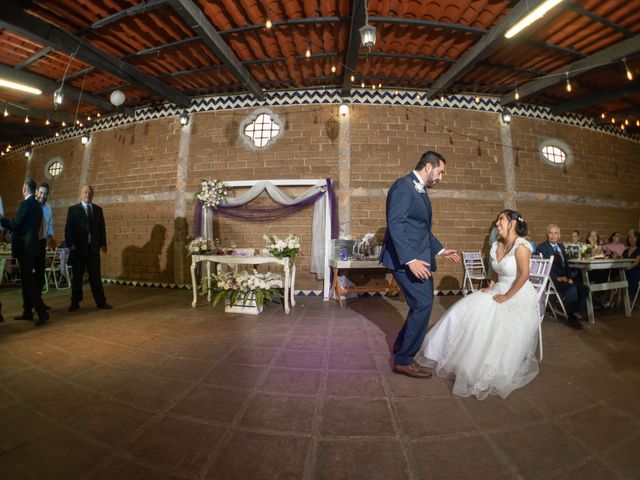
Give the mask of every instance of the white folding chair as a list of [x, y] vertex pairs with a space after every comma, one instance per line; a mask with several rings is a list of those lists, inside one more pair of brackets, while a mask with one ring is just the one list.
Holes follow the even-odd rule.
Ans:
[[[557, 319], [558, 315], [562, 316], [566, 319], [568, 316], [564, 303], [551, 278], [550, 277], [548, 284], [549, 296], [554, 298], [554, 300], [548, 302], [548, 306], [554, 318]], [[553, 302], [557, 302], [557, 306], [554, 306]]]
[[486, 271], [482, 257], [481, 251], [469, 252], [462, 251], [464, 270], [463, 287], [462, 289], [465, 296], [468, 291], [475, 292], [473, 281], [478, 281], [480, 287], [483, 282], [489, 280]]
[[542, 331], [541, 328], [542, 321], [544, 317], [550, 292], [548, 285], [550, 280], [549, 277], [553, 262], [553, 255], [549, 259], [539, 258], [531, 258], [530, 265], [529, 280], [537, 291], [538, 295], [538, 308], [539, 326], [538, 330], [539, 334], [539, 352], [540, 362], [543, 358]]
[[636, 290], [636, 292], [632, 302], [631, 301], [630, 311], [633, 311], [633, 309], [635, 305], [638, 298], [638, 296], [640, 292], [640, 284]]
[[71, 272], [68, 264], [69, 248], [56, 248], [50, 264], [45, 269], [45, 293], [48, 289], [49, 278], [51, 278], [57, 289], [69, 289], [71, 285], [70, 282], [70, 278]]

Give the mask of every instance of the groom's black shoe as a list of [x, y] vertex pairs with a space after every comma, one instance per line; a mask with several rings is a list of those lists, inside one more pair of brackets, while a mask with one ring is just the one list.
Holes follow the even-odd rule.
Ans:
[[582, 324], [578, 320], [575, 315], [569, 315], [569, 317], [566, 321], [565, 324], [571, 328], [579, 330], [582, 330], [583, 328]]
[[394, 364], [393, 368], [393, 372], [399, 374], [403, 374], [413, 378], [432, 378], [432, 372], [421, 367], [418, 364], [414, 363], [411, 365], [402, 365]]

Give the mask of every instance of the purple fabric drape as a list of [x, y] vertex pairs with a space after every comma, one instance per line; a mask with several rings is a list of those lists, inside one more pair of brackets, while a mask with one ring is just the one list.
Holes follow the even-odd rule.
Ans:
[[[331, 220], [331, 238], [337, 238], [338, 232], [338, 212], [332, 180], [327, 178], [327, 192], [321, 191], [300, 202], [293, 205], [253, 206], [246, 204], [238, 206], [219, 205], [217, 209], [210, 209], [212, 213], [217, 213], [226, 217], [244, 221], [259, 222], [265, 222], [274, 220], [288, 216], [296, 212], [307, 208], [315, 203], [322, 195], [327, 194], [330, 208]], [[194, 212], [193, 229], [192, 227], [193, 236], [204, 236], [202, 203], [198, 200]]]

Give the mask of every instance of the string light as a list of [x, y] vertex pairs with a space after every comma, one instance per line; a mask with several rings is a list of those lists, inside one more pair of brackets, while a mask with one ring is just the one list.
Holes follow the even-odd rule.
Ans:
[[636, 126], [639, 127], [640, 127], [640, 120], [636, 120]]
[[272, 22], [268, 17], [265, 23], [265, 28], [269, 30], [270, 29], [273, 27], [273, 23]]
[[101, 116], [100, 112], [99, 112], [95, 115], [99, 118], [101, 117]]
[[633, 79], [633, 74], [631, 70], [629, 68], [626, 62], [626, 58], [623, 58], [622, 60], [625, 66], [627, 79], [630, 81], [634, 80]]
[[30, 122], [28, 115], [28, 114], [25, 115], [25, 119], [24, 121], [26, 124]]
[[336, 67], [337, 66], [333, 65], [331, 67], [331, 72], [334, 73], [336, 72]]
[[629, 120], [627, 119], [625, 119], [625, 123], [624, 121], [625, 125], [629, 126], [627, 125], [629, 125]]
[[45, 125], [48, 125], [46, 126], [50, 125], [50, 120], [47, 118], [45, 122]]
[[474, 99], [476, 103], [480, 103], [480, 97], [476, 94], [474, 98]]
[[440, 101], [443, 102], [445, 101], [445, 97], [444, 95], [440, 95]]
[[363, 81], [361, 84], [361, 88], [365, 88], [365, 84]]
[[604, 112], [601, 113], [601, 118], [604, 119], [606, 118], [606, 113]]
[[59, 133], [57, 130], [55, 133], [55, 137], [59, 137]]
[[615, 118], [616, 117], [612, 117], [611, 122], [613, 124], [615, 124], [616, 123]]
[[32, 145], [30, 146], [35, 146], [35, 142], [33, 139], [30, 144]]
[[310, 48], [307, 48], [306, 53], [305, 51], [305, 56], [306, 58], [310, 58], [311, 54], [311, 52]]
[[623, 132], [625, 129], [625, 125], [623, 124], [622, 123], [620, 127]]
[[353, 82], [355, 81], [355, 76], [353, 75], [350, 76], [350, 81]]
[[569, 93], [573, 92], [572, 91], [572, 86], [569, 79], [568, 72], [566, 74], [566, 91]]
[[91, 116], [88, 115], [87, 117], [87, 121], [91, 121]]
[[63, 127], [66, 127], [66, 122], [63, 120], [61, 123], [62, 128]]
[[515, 89], [514, 96], [515, 100], [518, 101], [520, 100], [520, 94], [517, 88], [517, 85]]
[[3, 116], [6, 117], [10, 116], [9, 115], [9, 113], [6, 104], [5, 106]]

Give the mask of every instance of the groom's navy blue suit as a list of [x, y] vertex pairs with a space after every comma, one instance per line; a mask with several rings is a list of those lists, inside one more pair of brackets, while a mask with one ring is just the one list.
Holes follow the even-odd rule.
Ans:
[[387, 228], [379, 261], [391, 271], [403, 294], [410, 309], [405, 322], [396, 339], [396, 345], [400, 348], [395, 357], [394, 363], [398, 365], [411, 365], [414, 361], [414, 357], [422, 345], [430, 317], [434, 295], [432, 277], [423, 280], [414, 276], [406, 264], [415, 258], [429, 263], [431, 272], [436, 271], [436, 256], [444, 247], [432, 233], [432, 211], [426, 188], [420, 193], [418, 185], [422, 185], [414, 173], [410, 174], [397, 180], [389, 190], [386, 207], [387, 217]]

